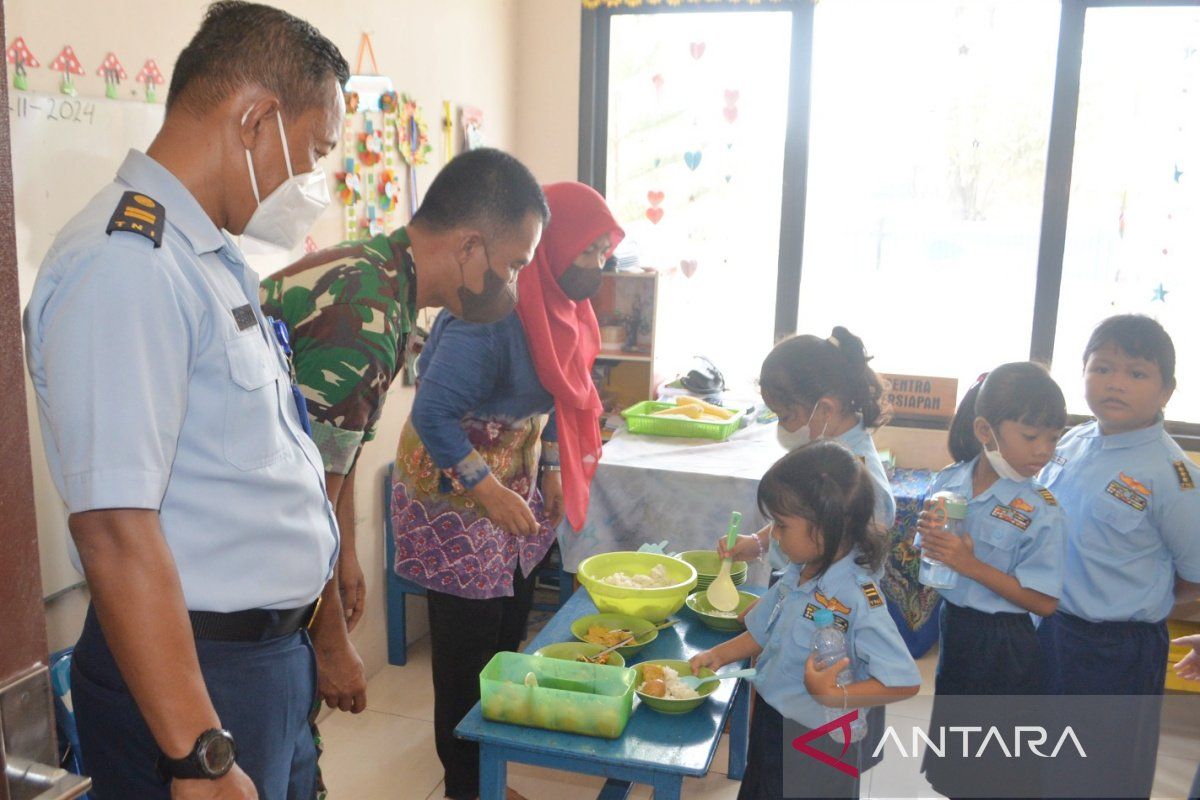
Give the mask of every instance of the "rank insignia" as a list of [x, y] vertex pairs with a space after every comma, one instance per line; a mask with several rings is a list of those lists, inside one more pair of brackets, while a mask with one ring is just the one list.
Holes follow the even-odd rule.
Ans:
[[847, 614], [851, 613], [852, 609], [839, 601], [835, 598], [828, 598], [819, 591], [815, 593], [815, 597], [819, 604], [825, 608], [832, 611]]
[[1187, 465], [1184, 461], [1174, 461], [1173, 466], [1176, 473], [1180, 488], [1186, 490], [1195, 489], [1195, 483], [1192, 477], [1189, 469]]
[[1012, 507], [998, 504], [993, 509], [990, 515], [994, 518], [999, 519], [1012, 525], [1023, 531], [1027, 530], [1032, 520], [1028, 515], [1024, 514]]
[[877, 588], [873, 582], [868, 581], [860, 584], [860, 588], [867, 600], [869, 606], [873, 608], [879, 607], [883, 605], [884, 601]]
[[1142, 495], [1134, 491], [1118, 480], [1112, 480], [1106, 488], [1106, 492], [1115, 498], [1138, 511], [1145, 511], [1149, 504], [1148, 500]]
[[121, 231], [138, 234], [152, 241], [155, 248], [161, 247], [166, 215], [165, 210], [160, 204], [145, 195], [128, 190], [123, 195], [106, 229], [106, 233], [110, 235], [116, 231]]
[[1046, 488], [1037, 488], [1036, 492], [1049, 506], [1057, 506], [1058, 504], [1056, 499], [1052, 493]]

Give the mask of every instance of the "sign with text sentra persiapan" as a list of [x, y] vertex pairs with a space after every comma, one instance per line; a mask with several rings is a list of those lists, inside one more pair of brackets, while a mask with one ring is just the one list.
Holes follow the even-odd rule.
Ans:
[[895, 374], [880, 374], [886, 385], [885, 397], [891, 405], [893, 417], [913, 417], [929, 419], [951, 419], [956, 411], [957, 388], [958, 379], [938, 377]]

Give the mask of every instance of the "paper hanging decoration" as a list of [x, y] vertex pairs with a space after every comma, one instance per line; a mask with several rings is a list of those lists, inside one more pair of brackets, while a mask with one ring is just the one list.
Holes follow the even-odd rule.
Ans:
[[157, 86], [164, 84], [164, 78], [156, 63], [153, 59], [147, 59], [142, 68], [135, 79], [138, 83], [142, 83], [145, 88], [145, 98], [147, 103], [153, 103], [157, 101]]
[[1160, 282], [1158, 286], [1154, 289], [1152, 302], [1156, 301], [1165, 303], [1165, 297], [1170, 291], [1165, 289], [1163, 284]]
[[694, 172], [700, 164], [703, 153], [699, 150], [689, 151], [684, 153], [684, 161], [689, 170]]
[[653, 190], [647, 193], [647, 197], [650, 207], [646, 210], [645, 215], [653, 224], [657, 225], [664, 215], [664, 211], [661, 207], [661, 204], [665, 198], [664, 192]]
[[454, 155], [453, 132], [453, 126], [454, 126], [451, 101], [443, 101], [443, 116], [442, 121], [443, 143], [443, 158], [442, 163], [444, 167]]
[[348, 156], [345, 160], [345, 170], [334, 175], [337, 182], [336, 190], [340, 200], [345, 206], [352, 206], [358, 203], [362, 197], [362, 186], [358, 172], [358, 168], [353, 157]]
[[22, 37], [18, 36], [7, 50], [7, 63], [14, 65], [13, 84], [14, 88], [24, 91], [28, 89], [27, 69], [40, 67], [40, 63], [29, 49]]
[[421, 110], [414, 99], [405, 93], [400, 99], [400, 109], [396, 125], [398, 148], [401, 157], [407, 165], [409, 191], [410, 213], [415, 214], [418, 206], [416, 183], [416, 167], [427, 164], [428, 156], [432, 149], [428, 139], [428, 129]]
[[463, 135], [463, 149], [468, 150], [478, 149], [484, 145], [483, 127], [484, 121], [483, 111], [475, 107], [463, 106], [460, 112]]
[[392, 211], [397, 207], [402, 190], [398, 177], [392, 169], [386, 169], [381, 172], [377, 188], [378, 194], [378, 203], [381, 209], [386, 212]]
[[706, 48], [706, 43], [702, 41], [700, 42], [694, 42], [690, 43], [690, 52], [693, 59], [698, 60], [703, 56]]
[[74, 96], [78, 93], [74, 83], [73, 76], [78, 75], [83, 76], [85, 72], [71, 46], [66, 45], [50, 64], [49, 69], [63, 73], [60, 83], [60, 90], [64, 95]]
[[726, 90], [724, 94], [725, 104], [723, 115], [728, 123], [733, 124], [736, 120], [738, 116], [738, 112], [737, 103], [740, 98], [740, 93], [736, 90]]
[[105, 79], [106, 96], [111, 99], [117, 99], [119, 83], [127, 77], [126, 73], [115, 53], [109, 52], [95, 74]]
[[384, 146], [382, 132], [374, 129], [369, 119], [366, 124], [367, 130], [358, 135], [357, 153], [362, 164], [369, 167], [378, 164], [382, 159]]
[[[345, 93], [358, 95], [353, 110], [347, 97], [347, 113], [356, 113], [359, 109], [372, 110], [379, 108], [380, 97], [384, 94], [393, 91], [393, 85], [389, 77], [378, 74], [378, 69], [369, 34], [363, 33], [360, 39], [360, 44], [354, 73], [350, 77], [343, 88]], [[372, 72], [368, 73], [363, 72], [364, 55], [369, 55]]]

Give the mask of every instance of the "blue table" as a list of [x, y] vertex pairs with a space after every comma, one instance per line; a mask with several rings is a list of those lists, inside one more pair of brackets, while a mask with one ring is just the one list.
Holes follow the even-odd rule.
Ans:
[[[685, 715], [664, 715], [635, 702], [634, 711], [621, 738], [612, 740], [548, 731], [483, 720], [478, 702], [456, 728], [457, 737], [480, 742], [481, 800], [501, 800], [505, 796], [508, 761], [607, 777], [607, 781], [599, 800], [626, 798], [634, 782], [653, 786], [655, 800], [680, 799], [683, 777], [703, 777], [709, 770], [727, 719], [730, 723], [728, 776], [740, 781], [745, 770], [749, 729], [750, 687], [741, 680], [723, 681], [705, 704]], [[657, 639], [627, 662], [627, 666], [651, 659], [686, 659], [735, 635], [709, 630], [686, 606], [677, 615], [680, 621], [673, 627], [661, 631]], [[597, 611], [586, 591], [577, 591], [526, 649], [530, 652], [555, 641], [575, 641], [569, 629], [572, 621]], [[762, 594], [761, 587], [745, 587], [749, 591]], [[724, 669], [735, 669], [744, 664], [732, 664]]]

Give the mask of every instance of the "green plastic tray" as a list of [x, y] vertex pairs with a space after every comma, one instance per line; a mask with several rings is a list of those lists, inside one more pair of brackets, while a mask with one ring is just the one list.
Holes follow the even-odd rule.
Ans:
[[730, 420], [720, 423], [695, 420], [684, 417], [653, 417], [652, 413], [676, 406], [673, 402], [643, 401], [625, 410], [622, 414], [631, 433], [670, 437], [693, 438], [704, 438], [722, 441], [728, 438], [740, 428], [745, 410], [738, 410]]
[[[636, 676], [632, 669], [547, 658], [512, 652], [498, 652], [480, 673], [481, 708], [484, 719], [525, 726], [613, 739], [621, 736], [631, 714]], [[525, 686], [525, 680], [530, 671], [536, 676], [539, 686]]]

